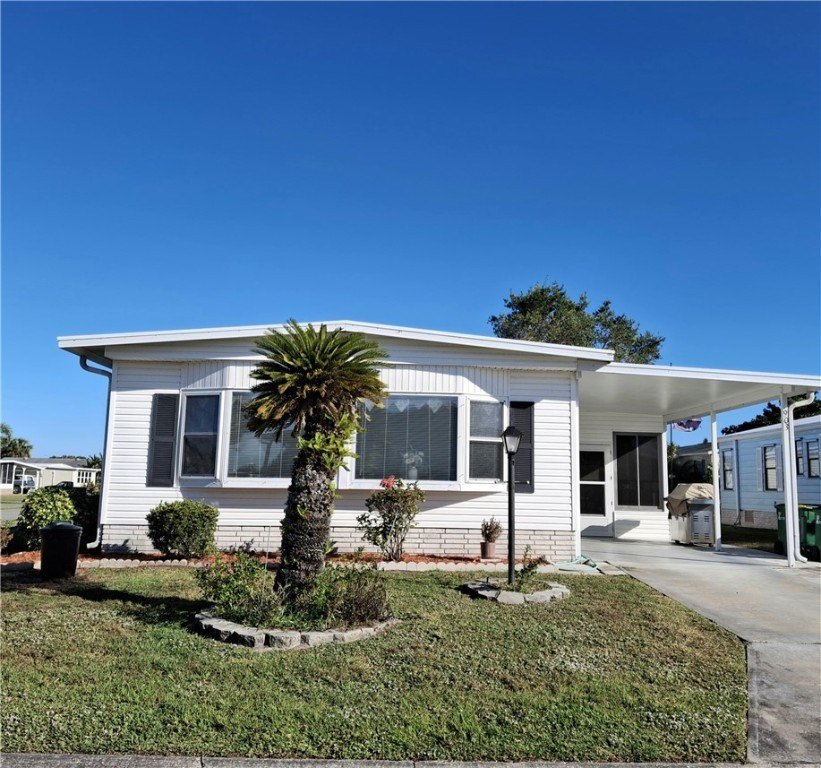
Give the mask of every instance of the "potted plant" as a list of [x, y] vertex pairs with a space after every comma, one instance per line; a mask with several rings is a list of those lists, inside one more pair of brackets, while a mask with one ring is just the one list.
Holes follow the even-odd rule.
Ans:
[[418, 478], [418, 467], [422, 465], [424, 460], [424, 452], [416, 450], [412, 449], [402, 454], [404, 462], [407, 468], [407, 479], [411, 481], [416, 481]]
[[490, 559], [495, 558], [496, 542], [502, 532], [502, 525], [492, 516], [489, 520], [483, 520], [481, 527], [482, 540], [481, 547], [481, 555], [482, 559]]

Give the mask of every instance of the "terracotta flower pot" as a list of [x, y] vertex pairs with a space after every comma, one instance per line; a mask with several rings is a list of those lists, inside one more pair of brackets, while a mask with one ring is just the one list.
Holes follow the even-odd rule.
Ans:
[[495, 558], [496, 554], [496, 542], [491, 542], [483, 541], [481, 544], [481, 559], [491, 559]]

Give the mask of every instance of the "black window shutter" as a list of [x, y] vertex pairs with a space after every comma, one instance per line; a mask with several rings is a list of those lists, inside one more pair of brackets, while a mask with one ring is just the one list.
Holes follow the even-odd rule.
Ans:
[[179, 394], [157, 394], [153, 395], [147, 478], [147, 486], [169, 487], [173, 485], [174, 475], [174, 464]]
[[534, 472], [534, 447], [533, 443], [534, 427], [533, 422], [534, 402], [510, 402], [510, 424], [518, 429], [523, 435], [515, 462], [515, 492], [533, 492], [534, 488], [533, 476]]

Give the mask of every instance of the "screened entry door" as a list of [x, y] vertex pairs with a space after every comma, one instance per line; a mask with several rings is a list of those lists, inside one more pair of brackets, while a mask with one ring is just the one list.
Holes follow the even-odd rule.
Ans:
[[581, 529], [582, 536], [613, 537], [612, 466], [612, 449], [608, 446], [600, 445], [598, 446], [581, 446], [579, 461], [580, 470], [579, 474], [580, 494]]

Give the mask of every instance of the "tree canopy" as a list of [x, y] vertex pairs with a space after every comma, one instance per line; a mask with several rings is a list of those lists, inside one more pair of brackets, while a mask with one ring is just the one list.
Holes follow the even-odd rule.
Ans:
[[8, 424], [2, 423], [0, 426], [0, 453], [3, 457], [30, 458], [33, 448], [31, 443], [25, 439], [14, 436], [12, 430]]
[[[771, 402], [764, 407], [762, 412], [751, 419], [722, 429], [722, 434], [733, 434], [761, 427], [777, 424], [781, 423], [781, 408], [778, 404]], [[799, 419], [821, 414], [821, 401], [815, 400], [812, 404], [795, 409], [795, 418]], [[790, 402], [804, 398], [803, 394], [789, 398]]]
[[499, 337], [568, 345], [614, 349], [616, 361], [634, 363], [651, 363], [659, 359], [664, 338], [641, 330], [637, 322], [624, 314], [618, 314], [613, 310], [611, 300], [605, 300], [596, 310], [591, 310], [588, 296], [583, 292], [577, 300], [569, 296], [564, 286], [554, 282], [550, 284], [538, 283], [522, 293], [511, 292], [504, 302], [507, 311], [490, 317], [489, 321], [495, 335]]

